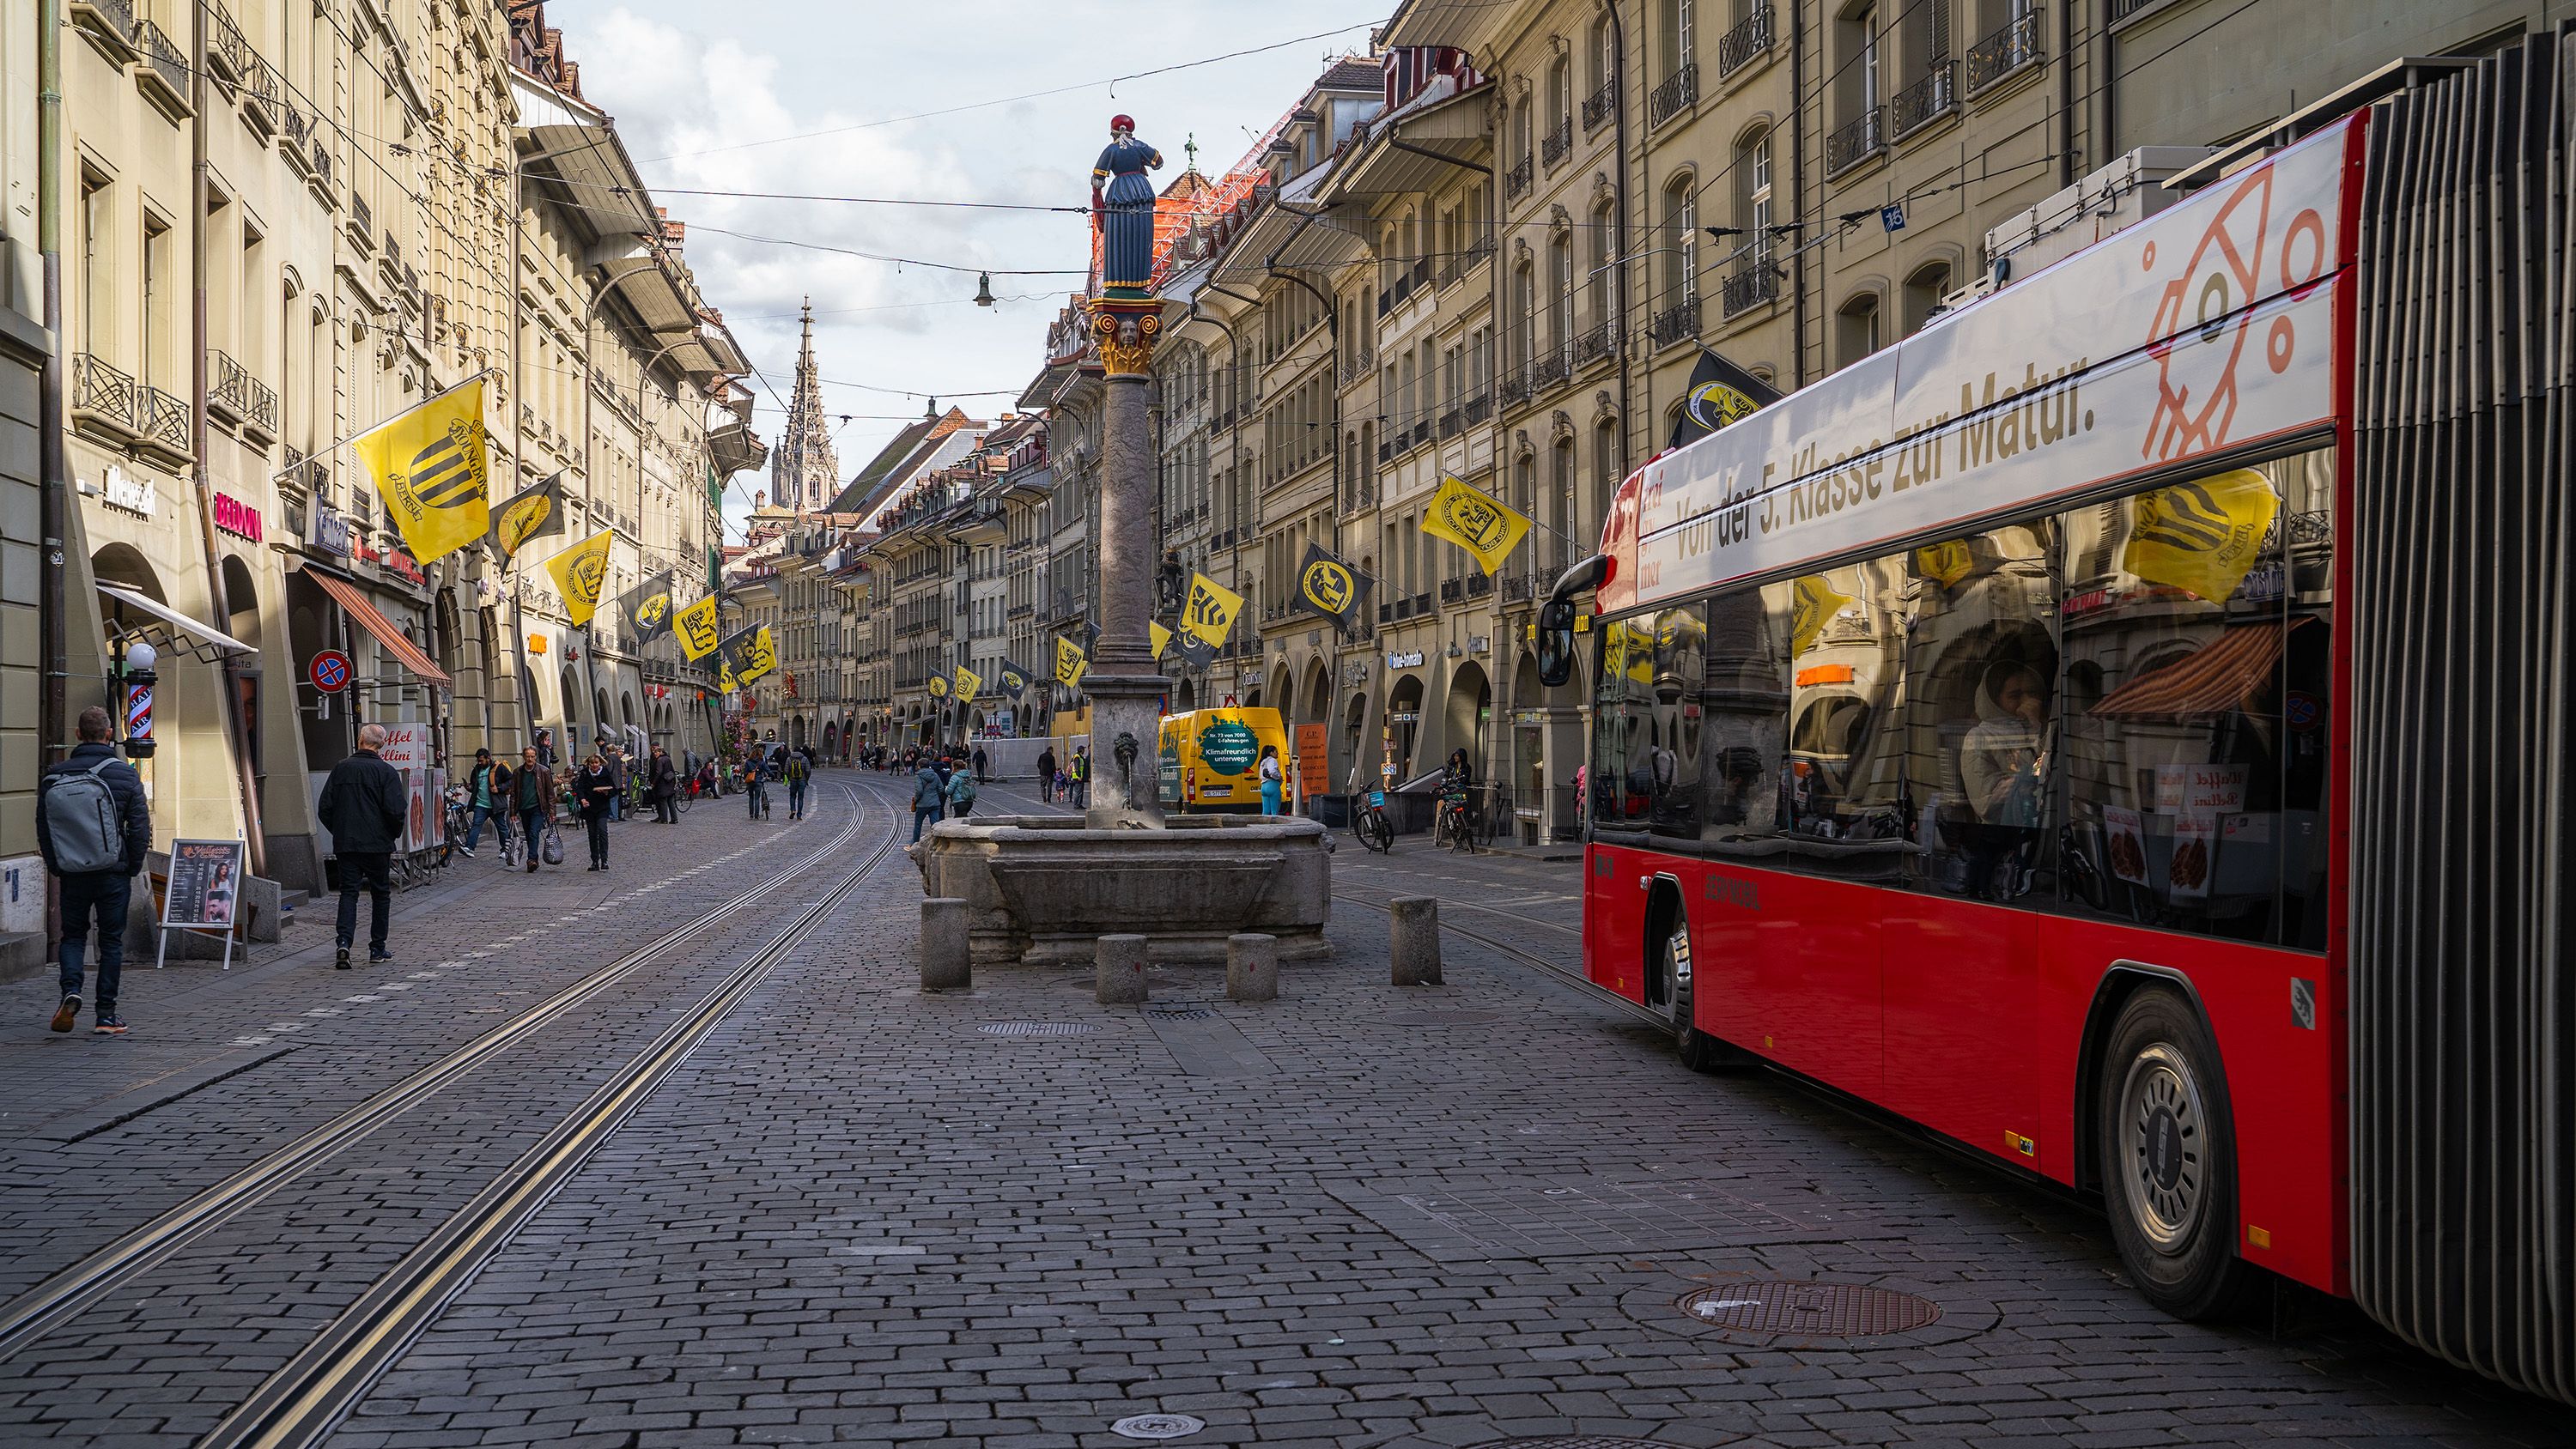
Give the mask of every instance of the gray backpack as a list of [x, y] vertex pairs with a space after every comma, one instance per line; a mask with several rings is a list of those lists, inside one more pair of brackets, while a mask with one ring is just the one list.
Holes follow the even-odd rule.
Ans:
[[115, 762], [111, 757], [86, 770], [59, 775], [44, 792], [43, 809], [58, 874], [69, 875], [119, 871], [126, 869], [120, 814], [113, 791], [101, 775], [107, 765]]

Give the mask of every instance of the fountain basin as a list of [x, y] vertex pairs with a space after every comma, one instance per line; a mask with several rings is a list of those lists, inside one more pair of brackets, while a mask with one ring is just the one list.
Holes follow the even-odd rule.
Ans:
[[1252, 931], [1278, 937], [1282, 959], [1315, 959], [1332, 954], [1322, 932], [1329, 915], [1330, 875], [1322, 825], [1298, 816], [1179, 816], [1165, 829], [1090, 830], [1077, 815], [976, 816], [934, 824], [914, 852], [928, 896], [966, 900], [970, 954], [975, 965], [1090, 966], [1099, 935], [1119, 933], [1145, 934], [1156, 962], [1223, 963], [1227, 935]]

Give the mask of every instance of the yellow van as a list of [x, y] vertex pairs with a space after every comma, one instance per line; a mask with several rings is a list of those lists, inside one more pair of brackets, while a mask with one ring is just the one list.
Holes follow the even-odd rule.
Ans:
[[1283, 812], [1286, 808], [1285, 787], [1290, 758], [1289, 746], [1279, 712], [1264, 708], [1217, 708], [1167, 715], [1161, 720], [1158, 762], [1159, 794], [1165, 811], [1183, 813], [1259, 813], [1262, 805], [1259, 764], [1264, 746], [1276, 750], [1283, 775]]

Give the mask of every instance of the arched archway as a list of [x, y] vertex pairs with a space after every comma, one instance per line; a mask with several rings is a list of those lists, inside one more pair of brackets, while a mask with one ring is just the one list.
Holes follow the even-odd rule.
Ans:
[[224, 631], [245, 643], [257, 646], [260, 642], [260, 603], [255, 582], [249, 569], [238, 556], [227, 554], [222, 559], [221, 570], [229, 616]]
[[1461, 661], [1450, 676], [1442, 739], [1444, 757], [1448, 750], [1466, 748], [1471, 766], [1481, 780], [1492, 768], [1488, 732], [1493, 696], [1491, 685], [1480, 662]]
[[560, 717], [562, 737], [557, 747], [569, 758], [579, 745], [578, 713], [582, 692], [575, 670], [568, 663], [560, 671]]
[[1419, 737], [1425, 685], [1419, 675], [1408, 673], [1397, 677], [1389, 692], [1387, 722], [1392, 731], [1393, 753], [1398, 783], [1419, 772], [1417, 763], [1413, 758], [1414, 745]]
[[140, 551], [127, 544], [111, 543], [95, 551], [90, 562], [96, 581], [128, 589], [165, 605], [169, 601], [153, 567]]
[[1183, 678], [1177, 689], [1175, 699], [1175, 712], [1189, 712], [1198, 708], [1196, 682]]

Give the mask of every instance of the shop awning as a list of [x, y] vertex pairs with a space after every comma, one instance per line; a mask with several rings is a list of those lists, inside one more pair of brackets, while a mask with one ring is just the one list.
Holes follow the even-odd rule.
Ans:
[[[2191, 655], [2146, 674], [2114, 691], [2087, 712], [2090, 716], [2107, 718], [2207, 716], [2235, 711], [2275, 669], [2286, 635], [2282, 629], [2268, 624], [2229, 630]], [[2312, 622], [2304, 617], [2291, 627]]]
[[141, 635], [163, 655], [185, 655], [201, 663], [214, 664], [230, 654], [257, 654], [257, 649], [133, 590], [102, 582], [96, 585], [99, 595], [127, 612], [126, 628]]
[[435, 664], [426, 653], [373, 605], [356, 586], [318, 569], [306, 569], [306, 573], [336, 599], [355, 622], [389, 651], [404, 667], [427, 683], [444, 688], [453, 688], [453, 679]]

